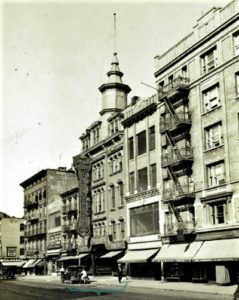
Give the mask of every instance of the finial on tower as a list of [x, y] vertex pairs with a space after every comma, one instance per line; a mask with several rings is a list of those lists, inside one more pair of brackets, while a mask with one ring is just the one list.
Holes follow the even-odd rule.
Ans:
[[114, 15], [114, 55], [118, 54], [117, 53], [116, 46], [116, 13], [112, 14]]

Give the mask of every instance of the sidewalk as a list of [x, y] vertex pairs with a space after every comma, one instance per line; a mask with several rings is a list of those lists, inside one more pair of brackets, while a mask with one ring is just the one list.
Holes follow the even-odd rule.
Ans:
[[[201, 293], [225, 296], [233, 296], [234, 292], [236, 291], [237, 285], [225, 286], [221, 286], [214, 284], [199, 283], [181, 282], [166, 282], [151, 280], [146, 280], [132, 279], [126, 280], [124, 277], [121, 284], [118, 283], [117, 277], [107, 276], [90, 276], [91, 284], [92, 287], [99, 286], [118, 286], [122, 285], [128, 281], [128, 287], [136, 288], [168, 290], [175, 291], [192, 292], [197, 293]], [[60, 283], [60, 277], [55, 275], [39, 276], [32, 275], [28, 275], [23, 277], [18, 277], [18, 280], [27, 281], [41, 282], [45, 282]]]

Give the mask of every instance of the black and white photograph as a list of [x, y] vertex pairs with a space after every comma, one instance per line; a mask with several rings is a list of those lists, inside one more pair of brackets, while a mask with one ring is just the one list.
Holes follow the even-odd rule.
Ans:
[[239, 0], [0, 0], [0, 52], [1, 56], [0, 149], [0, 300], [75, 300], [80, 299], [145, 300], [189, 300], [194, 299], [239, 300]]

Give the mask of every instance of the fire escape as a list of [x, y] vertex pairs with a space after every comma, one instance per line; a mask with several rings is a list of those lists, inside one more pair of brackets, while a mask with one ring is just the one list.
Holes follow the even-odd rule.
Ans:
[[[174, 215], [177, 222], [165, 225], [165, 236], [171, 236], [176, 235], [178, 240], [185, 240], [185, 234], [191, 234], [194, 230], [194, 212], [193, 207], [194, 197], [194, 188], [191, 175], [192, 175], [193, 152], [191, 146], [190, 132], [191, 124], [191, 116], [188, 107], [189, 78], [178, 77], [173, 80], [159, 92], [159, 101], [164, 104], [161, 108], [160, 125], [160, 130], [162, 141], [162, 155], [161, 162], [163, 170], [163, 201], [168, 207], [169, 213]], [[184, 218], [182, 215], [182, 210], [184, 213]]]

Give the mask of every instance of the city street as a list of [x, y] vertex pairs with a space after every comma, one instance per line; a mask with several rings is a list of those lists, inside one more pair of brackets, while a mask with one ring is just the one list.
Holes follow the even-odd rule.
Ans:
[[[69, 284], [65, 284], [45, 282], [33, 282], [16, 280], [12, 281], [0, 280], [0, 300], [29, 300], [33, 299], [37, 300], [42, 299], [50, 299], [48, 300], [56, 299], [60, 300], [67, 299], [79, 299], [84, 298], [91, 299], [95, 299], [99, 297], [102, 299], [142, 299], [150, 299], [169, 300], [176, 299], [180, 300], [187, 299], [211, 299], [226, 300], [233, 299], [233, 296], [220, 295], [180, 291], [174, 291], [166, 290], [130, 287], [127, 286], [122, 292], [118, 286], [97, 286], [97, 283], [93, 283], [85, 287], [78, 284], [71, 285]], [[70, 288], [74, 288], [78, 291], [71, 291]]]

